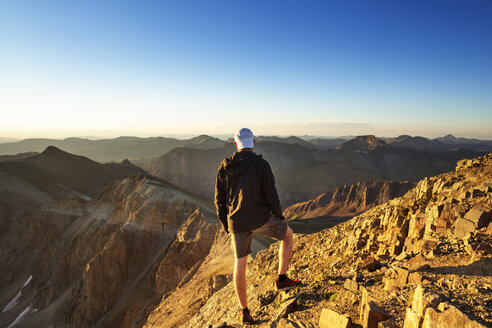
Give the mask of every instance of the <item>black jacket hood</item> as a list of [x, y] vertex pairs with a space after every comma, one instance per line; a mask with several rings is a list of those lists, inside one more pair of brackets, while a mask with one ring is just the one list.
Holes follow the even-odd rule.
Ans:
[[251, 151], [239, 151], [226, 158], [225, 170], [229, 173], [235, 175], [240, 174], [248, 168], [254, 161], [256, 157], [261, 157], [261, 155], [258, 155]]

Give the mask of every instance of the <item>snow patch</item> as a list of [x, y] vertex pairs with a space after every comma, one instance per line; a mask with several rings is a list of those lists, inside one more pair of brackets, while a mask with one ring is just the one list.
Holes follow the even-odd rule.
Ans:
[[11, 309], [17, 305], [18, 298], [19, 299], [22, 295], [22, 291], [21, 293], [22, 288], [29, 284], [31, 281], [33, 277], [31, 274], [30, 276], [23, 285], [21, 289], [13, 299], [6, 305], [2, 311], [2, 313], [7, 311]]
[[30, 276], [27, 280], [23, 285], [23, 287], [24, 287], [30, 283], [33, 277], [31, 274]]
[[7, 311], [11, 309], [17, 305], [17, 302], [19, 298], [20, 298], [22, 294], [20, 290], [19, 291], [15, 297], [5, 306], [2, 312], [2, 313]]
[[33, 306], [29, 305], [19, 315], [7, 328], [10, 328], [14, 326], [24, 319], [25, 316], [31, 311], [32, 307]]
[[92, 198], [84, 194], [80, 194], [80, 197], [87, 201], [91, 201], [92, 199]]
[[165, 186], [159, 181], [157, 181], [153, 179], [149, 179], [150, 184], [151, 184], [159, 186]]

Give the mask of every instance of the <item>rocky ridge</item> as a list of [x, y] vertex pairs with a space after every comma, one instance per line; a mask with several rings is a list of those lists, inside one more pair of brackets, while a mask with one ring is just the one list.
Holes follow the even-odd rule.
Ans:
[[13, 217], [7, 216], [8, 225], [0, 240], [1, 279], [0, 288], [0, 327], [6, 327], [16, 321], [16, 327], [37, 327], [42, 326], [65, 327], [141, 327], [162, 297], [190, 279], [222, 233], [209, 203], [160, 179], [140, 175], [109, 184], [93, 201], [77, 198], [55, 201], [29, 214]]
[[[273, 288], [277, 263], [277, 243], [259, 253], [255, 259], [250, 259], [247, 273], [249, 305], [260, 327], [403, 327], [408, 328], [437, 327], [484, 327], [492, 326], [492, 281], [491, 277], [492, 269], [492, 154], [474, 159], [459, 161], [455, 171], [424, 179], [403, 196], [373, 208], [346, 222], [316, 234], [297, 236], [289, 275], [302, 279], [306, 285], [286, 293], [276, 293]], [[213, 295], [193, 318], [182, 327], [238, 327], [238, 309], [232, 284], [228, 284]], [[149, 327], [164, 327], [164, 325], [149, 325]]]
[[378, 181], [374, 182], [361, 182], [351, 185], [346, 185], [338, 187], [334, 192], [326, 192], [311, 200], [290, 206], [284, 210], [284, 216], [288, 219], [305, 219], [332, 216], [354, 216], [363, 212], [377, 205], [383, 204], [393, 198], [402, 196], [411, 188], [415, 186], [415, 183], [404, 181], [405, 182], [385, 181]]

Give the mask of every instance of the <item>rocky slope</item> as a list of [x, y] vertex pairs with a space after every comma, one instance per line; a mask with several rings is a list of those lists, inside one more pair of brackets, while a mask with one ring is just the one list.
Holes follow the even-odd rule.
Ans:
[[[297, 236], [289, 275], [302, 279], [306, 285], [286, 293], [276, 293], [273, 288], [277, 263], [278, 243], [259, 253], [256, 258], [250, 260], [247, 273], [249, 305], [260, 327], [349, 327], [349, 321], [356, 327], [490, 327], [492, 323], [492, 224], [492, 154], [483, 157], [459, 162], [455, 171], [424, 179], [403, 196], [377, 206], [346, 222], [316, 234]], [[181, 327], [238, 327], [238, 307], [231, 282], [210, 297], [197, 314]], [[162, 324], [148, 324], [149, 327], [166, 327]]]
[[209, 203], [162, 180], [140, 175], [122, 181], [110, 183], [92, 202], [77, 198], [55, 201], [32, 213], [18, 216], [5, 215], [3, 225], [5, 230], [0, 239], [0, 309], [0, 328], [15, 324], [20, 327], [141, 327], [164, 296], [193, 277], [197, 269], [209, 253], [216, 241], [226, 237], [221, 233], [214, 212]]
[[333, 192], [324, 193], [311, 200], [290, 206], [284, 210], [284, 216], [288, 219], [305, 219], [336, 216], [354, 216], [363, 212], [377, 205], [383, 204], [393, 198], [402, 196], [410, 189], [415, 186], [415, 183], [404, 181], [405, 182], [385, 181], [379, 181], [375, 182], [361, 182], [351, 185], [346, 185], [339, 187]]

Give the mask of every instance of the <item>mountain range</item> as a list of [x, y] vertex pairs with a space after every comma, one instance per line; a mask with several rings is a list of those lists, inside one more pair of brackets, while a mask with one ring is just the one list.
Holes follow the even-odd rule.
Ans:
[[[82, 198], [50, 199], [35, 186], [24, 182], [32, 190], [29, 207], [14, 202], [0, 208], [0, 259], [3, 264], [0, 268], [0, 326], [36, 327], [217, 327], [226, 322], [228, 327], [237, 327], [237, 306], [231, 281], [232, 257], [228, 237], [221, 229], [210, 202], [158, 178], [143, 174], [110, 182], [91, 200]], [[384, 182], [340, 187], [327, 202], [299, 204], [292, 208], [305, 213], [304, 221], [320, 209], [359, 214], [348, 221], [316, 233], [296, 236], [294, 253], [289, 274], [306, 282], [300, 289], [285, 293], [274, 292], [272, 285], [276, 264], [276, 243], [267, 249], [255, 240], [255, 259], [251, 261], [248, 271], [250, 306], [261, 327], [308, 327], [323, 326], [322, 317], [329, 315], [366, 327], [384, 320], [396, 327], [407, 326], [412, 322], [419, 328], [442, 322], [456, 322], [467, 327], [484, 327], [492, 322], [490, 303], [487, 298], [490, 288], [492, 193], [492, 154], [477, 159], [460, 161], [454, 171], [419, 181], [416, 185]], [[60, 156], [60, 150], [51, 149], [44, 156]], [[15, 177], [9, 183], [18, 184], [21, 179]], [[70, 161], [79, 162], [79, 157], [68, 157]], [[435, 300], [419, 305], [421, 300]]]
[[[271, 162], [283, 204], [292, 204], [283, 211], [295, 231], [295, 247], [289, 274], [306, 282], [303, 286], [290, 292], [277, 292], [272, 288], [275, 277], [278, 244], [259, 238], [253, 240], [253, 254], [247, 271], [250, 306], [259, 327], [324, 327], [335, 322], [351, 322], [352, 326], [373, 327], [486, 327], [492, 324], [490, 295], [492, 266], [492, 155], [468, 149], [428, 150], [400, 147], [373, 136], [359, 136], [328, 150], [303, 146], [299, 143], [258, 140], [255, 150]], [[233, 261], [229, 238], [220, 228], [210, 197], [201, 194], [213, 189], [213, 181], [219, 161], [235, 150], [230, 143], [208, 149], [178, 147], [148, 163], [144, 170], [127, 160], [106, 164], [50, 146], [40, 152], [0, 157], [0, 327], [237, 327], [238, 309], [231, 280]]]
[[[334, 149], [323, 150], [304, 147], [298, 143], [286, 143], [257, 140], [254, 150], [257, 154], [261, 154], [270, 164], [275, 176], [282, 205], [286, 206], [311, 199], [324, 192], [333, 192], [340, 186], [353, 184], [362, 181], [368, 182], [388, 180], [397, 181], [416, 181], [424, 177], [446, 172], [453, 168], [456, 162], [461, 159], [486, 154], [482, 152], [465, 149], [457, 149], [438, 151], [431, 151], [395, 146], [373, 136], [358, 136], [339, 145]], [[176, 148], [143, 166], [146, 171], [209, 199], [213, 197], [216, 170], [220, 162], [236, 150], [230, 143], [217, 148], [209, 149]]]
[[16, 142], [0, 143], [0, 155], [12, 155], [24, 152], [40, 152], [49, 146], [54, 146], [65, 151], [87, 157], [99, 162], [108, 162], [121, 161], [125, 159], [142, 159], [154, 157], [167, 152], [176, 147], [215, 148], [225, 143], [222, 140], [204, 135], [202, 135], [186, 140], [182, 140], [174, 138], [154, 137], [144, 138], [132, 137], [128, 136], [111, 139], [101, 139], [95, 140], [80, 138], [67, 138], [62, 140], [56, 139], [26, 139]]
[[[125, 159], [144, 165], [149, 159], [158, 157], [177, 147], [184, 147], [202, 149], [216, 148], [232, 142], [205, 135], [202, 135], [185, 140], [167, 137], [155, 137], [143, 138], [126, 136], [112, 139], [99, 139], [75, 137], [63, 139], [28, 139], [6, 142], [10, 139], [4, 140], [0, 145], [0, 155], [14, 155], [25, 152], [40, 152], [49, 146], [54, 146], [68, 152], [84, 156], [100, 162], [121, 161]], [[421, 137], [413, 137], [405, 135], [395, 138], [378, 138], [396, 146], [416, 149], [420, 150], [445, 151], [452, 149], [464, 148], [487, 152], [492, 150], [492, 141], [464, 138], [456, 138], [451, 135], [434, 139], [429, 139]], [[264, 141], [281, 143], [296, 144], [311, 149], [327, 150], [335, 148], [353, 137], [333, 138], [315, 138], [306, 136], [302, 138], [293, 136], [287, 137], [265, 136], [258, 136], [256, 141]]]

